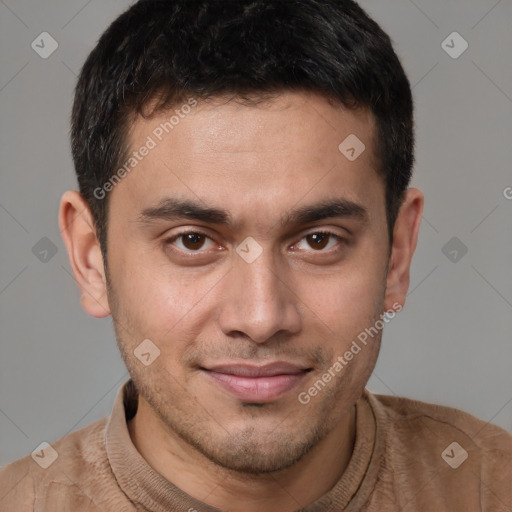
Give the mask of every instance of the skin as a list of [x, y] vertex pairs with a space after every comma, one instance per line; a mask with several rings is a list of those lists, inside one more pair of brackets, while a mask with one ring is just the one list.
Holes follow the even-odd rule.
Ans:
[[[355, 405], [373, 369], [380, 349], [380, 334], [373, 339], [306, 406], [298, 400], [299, 393], [306, 391], [346, 352], [359, 333], [376, 323], [381, 313], [404, 303], [423, 207], [423, 196], [417, 189], [408, 189], [395, 225], [393, 244], [389, 246], [386, 223], [384, 181], [376, 172], [374, 116], [364, 109], [353, 111], [333, 105], [318, 95], [290, 91], [254, 107], [219, 99], [200, 103], [110, 192], [108, 232], [108, 273], [105, 269], [90, 212], [78, 191], [67, 191], [62, 198], [59, 221], [85, 311], [97, 318], [112, 315], [119, 347], [131, 376], [140, 394], [137, 414], [129, 423], [129, 432], [137, 449], [153, 468], [188, 494], [210, 505], [237, 512], [292, 511], [313, 502], [334, 486], [349, 463], [355, 439]], [[295, 387], [278, 398], [255, 405], [239, 399], [207, 377], [200, 367], [229, 362], [260, 365], [271, 361], [289, 361], [310, 369]], [[176, 197], [227, 210], [235, 223], [231, 226], [183, 218], [141, 222], [140, 213], [166, 197]], [[367, 220], [351, 217], [329, 218], [307, 224], [281, 224], [284, 215], [297, 208], [333, 199], [347, 199], [366, 208]], [[141, 147], [157, 125], [170, 117], [167, 112], [150, 119], [136, 119], [129, 137], [132, 150]], [[350, 134], [356, 134], [367, 148], [355, 161], [349, 161], [337, 147]], [[132, 353], [143, 339], [151, 339], [161, 355], [146, 367]], [[263, 250], [260, 256], [249, 264], [235, 250], [250, 235]], [[182, 238], [171, 238], [184, 230], [207, 234], [193, 247]], [[324, 238], [328, 245], [319, 248], [308, 235], [327, 230], [340, 238]]]

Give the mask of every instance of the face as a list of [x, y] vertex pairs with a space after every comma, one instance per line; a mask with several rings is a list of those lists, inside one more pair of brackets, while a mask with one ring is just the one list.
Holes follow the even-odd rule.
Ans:
[[[353, 111], [332, 105], [319, 96], [289, 92], [256, 107], [218, 100], [186, 108], [168, 134], [161, 127], [174, 113], [165, 113], [150, 120], [138, 119], [130, 134], [130, 149], [153, 146], [110, 193], [108, 236], [108, 300], [121, 353], [141, 396], [169, 432], [217, 464], [240, 472], [265, 472], [290, 467], [338, 425], [360, 395], [374, 367], [380, 343], [380, 331], [341, 369], [336, 365], [364, 330], [376, 324], [385, 308], [388, 243], [383, 180], [376, 173], [373, 117], [367, 111]], [[337, 146], [353, 133], [365, 144], [365, 150], [355, 159], [346, 157]], [[147, 367], [134, 355], [143, 351]]]

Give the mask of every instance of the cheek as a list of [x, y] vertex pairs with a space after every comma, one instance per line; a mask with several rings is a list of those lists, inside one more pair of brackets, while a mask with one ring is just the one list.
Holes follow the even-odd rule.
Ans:
[[333, 333], [339, 334], [343, 337], [356, 334], [371, 324], [384, 307], [385, 279], [384, 272], [376, 265], [361, 260], [360, 264], [343, 267], [331, 275], [311, 278], [307, 277], [302, 280], [300, 296], [316, 318], [320, 319]]
[[134, 339], [149, 338], [161, 344], [164, 349], [172, 339], [172, 347], [178, 346], [178, 340], [183, 339], [183, 335], [193, 338], [193, 332], [199, 328], [204, 320], [202, 313], [209, 295], [223, 277], [223, 273], [213, 272], [205, 272], [201, 273], [188, 270], [182, 272], [169, 264], [146, 261], [140, 257], [126, 261], [116, 276], [114, 285], [119, 306], [119, 320], [127, 322], [130, 326], [130, 333]]

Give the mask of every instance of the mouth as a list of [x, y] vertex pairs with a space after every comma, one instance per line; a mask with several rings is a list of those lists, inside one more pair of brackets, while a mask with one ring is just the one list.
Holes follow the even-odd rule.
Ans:
[[217, 365], [201, 369], [205, 376], [235, 397], [246, 402], [255, 403], [262, 403], [275, 401], [296, 387], [312, 369], [285, 362], [276, 362], [262, 366], [257, 366], [242, 364], [233, 364]]

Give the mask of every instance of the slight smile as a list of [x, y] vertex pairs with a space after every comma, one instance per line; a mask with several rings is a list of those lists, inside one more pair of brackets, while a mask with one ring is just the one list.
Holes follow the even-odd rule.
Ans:
[[202, 372], [209, 378], [236, 397], [247, 402], [261, 403], [274, 401], [296, 387], [299, 383], [313, 368], [306, 368], [286, 362], [277, 362], [261, 366], [254, 366], [243, 364], [230, 364], [218, 365], [207, 368], [201, 367]]

